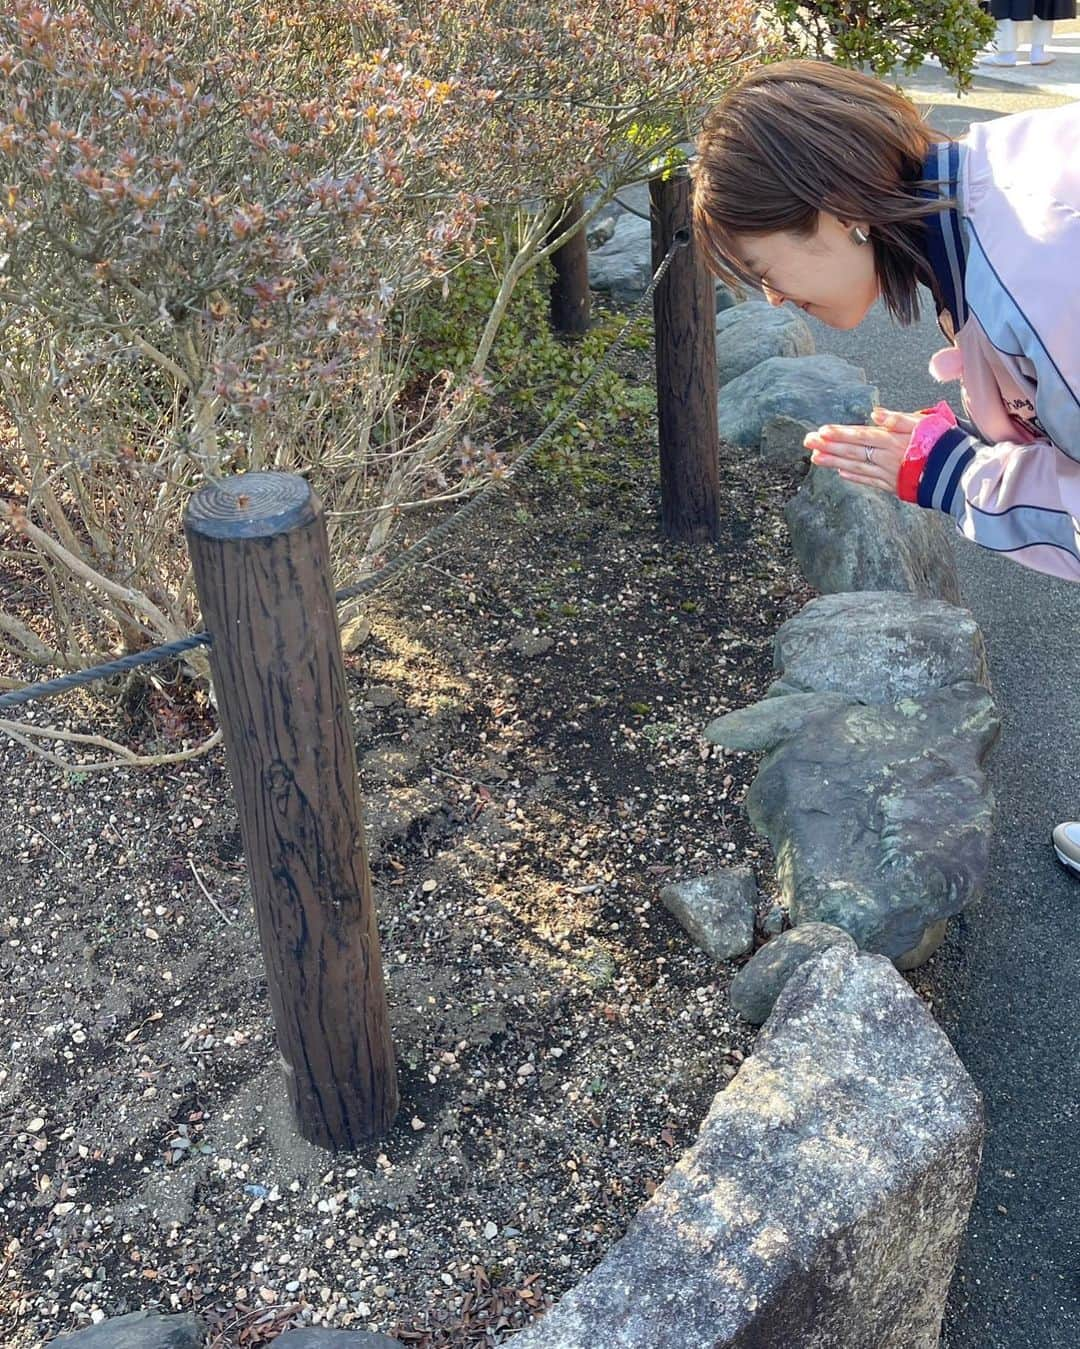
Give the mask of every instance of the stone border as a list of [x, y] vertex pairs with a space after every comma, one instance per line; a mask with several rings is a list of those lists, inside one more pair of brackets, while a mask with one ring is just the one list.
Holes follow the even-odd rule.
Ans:
[[[835, 922], [869, 950], [885, 952], [907, 970], [924, 962], [944, 937], [944, 921], [980, 895], [988, 859], [992, 799], [981, 768], [996, 728], [981, 631], [962, 604], [948, 520], [810, 466], [802, 437], [821, 422], [867, 417], [878, 396], [861, 370], [831, 356], [818, 356], [802, 315], [750, 300], [719, 310], [717, 318], [721, 437], [759, 453], [763, 466], [780, 461], [803, 468], [806, 480], [784, 510], [802, 575], [822, 596], [781, 627], [776, 640], [777, 679], [764, 702], [717, 720], [705, 734], [726, 749], [770, 751], [768, 780], [763, 767], [748, 803], [753, 823], [773, 843], [793, 923]], [[829, 736], [850, 741], [850, 765], [832, 755], [815, 782], [805, 771], [803, 784], [818, 793], [815, 809], [852, 808], [851, 796], [869, 791], [879, 815], [868, 823], [883, 835], [877, 861], [894, 872], [904, 869], [903, 845], [923, 851], [904, 871], [904, 887], [925, 898], [926, 923], [912, 931], [917, 915], [872, 923], [845, 917], [844, 907], [820, 894], [808, 901], [805, 856], [810, 853], [831, 883], [848, 890], [852, 912], [865, 901], [871, 857], [865, 857], [858, 880], [845, 876], [846, 859], [839, 840], [831, 857], [811, 848], [784, 820], [782, 772], [772, 762], [787, 742], [793, 759], [807, 748], [813, 728], [819, 741]], [[928, 740], [952, 758], [948, 770], [967, 798], [955, 831], [964, 838], [959, 868], [948, 861], [955, 839], [902, 827], [894, 797], [901, 790], [931, 813], [940, 807], [941, 790], [913, 780]], [[645, 283], [647, 222], [630, 217], [590, 257], [590, 268], [602, 287], [627, 297]], [[674, 884], [661, 896], [694, 938], [718, 957], [739, 953], [701, 935], [721, 933], [727, 920], [721, 874], [695, 886]], [[853, 770], [860, 743], [870, 735], [882, 743], [879, 763]], [[908, 698], [919, 704], [904, 716], [921, 726], [906, 728], [886, 712]], [[983, 686], [986, 698], [968, 697], [961, 717], [965, 683]], [[872, 904], [897, 907], [901, 901], [887, 894], [872, 896]], [[881, 711], [859, 717], [850, 708], [869, 704]], [[942, 691], [957, 689], [951, 709]]]
[[[714, 1101], [698, 1138], [605, 1258], [538, 1323], [512, 1338], [523, 1349], [723, 1349], [784, 1344], [785, 1349], [930, 1349], [938, 1344], [945, 1299], [975, 1190], [984, 1131], [979, 1094], [944, 1034], [887, 959], [857, 952], [850, 938], [835, 932], [774, 975], [779, 996], [750, 1058]], [[959, 603], [960, 591], [945, 522], [822, 470], [813, 469], [786, 511], [800, 570], [824, 596], [890, 590], [944, 610]], [[724, 384], [719, 394], [725, 434], [757, 450], [763, 461], [809, 462], [801, 438], [815, 423], [849, 419], [859, 391], [849, 389], [824, 411], [811, 389], [805, 411], [774, 397], [778, 380], [807, 372], [810, 358], [800, 333], [772, 320], [757, 323], [753, 302], [729, 310], [720, 324], [728, 334], [742, 329], [758, 358]], [[739, 748], [775, 749], [815, 716], [835, 715], [862, 704], [858, 691], [786, 683], [783, 658], [769, 716], [787, 722], [785, 735]], [[987, 687], [982, 637], [969, 614], [954, 611], [972, 627], [966, 683], [926, 675], [918, 693]], [[943, 917], [897, 962], [912, 967], [926, 959], [944, 935]], [[993, 741], [993, 717], [983, 701], [983, 739]], [[817, 707], [791, 708], [801, 695]], [[824, 373], [845, 375], [839, 364]]]
[[933, 1349], [938, 1345], [943, 1304], [975, 1189], [983, 1131], [980, 1097], [942, 1030], [888, 960], [834, 947], [791, 977], [751, 1056], [727, 1088], [717, 1095], [694, 1146], [682, 1157], [618, 1243], [543, 1319], [510, 1339], [516, 1349], [904, 1349]]
[[[767, 943], [738, 976], [768, 953], [769, 989], [755, 988], [745, 1006], [773, 1007], [751, 1056], [713, 1102], [697, 1138], [610, 1252], [543, 1318], [511, 1339], [519, 1349], [889, 1349], [935, 1349], [955, 1258], [975, 1193], [983, 1133], [980, 1096], [941, 1029], [887, 958], [860, 952], [849, 935], [807, 920]], [[889, 590], [946, 609], [961, 598], [944, 522], [814, 468], [786, 511], [800, 568], [813, 587], [850, 604], [863, 592]], [[801, 439], [812, 424], [859, 417], [877, 397], [860, 371], [831, 357], [815, 357], [805, 322], [752, 302], [735, 305], [718, 289], [725, 342], [743, 341], [720, 393], [722, 433], [771, 460], [808, 462]], [[711, 737], [734, 748], [771, 750], [766, 762], [802, 731], [865, 706], [858, 689], [822, 686], [794, 670], [778, 633], [779, 679], [764, 703], [713, 724]], [[196, 1318], [137, 1313], [86, 1328], [52, 1343], [86, 1348], [185, 1349], [196, 1344]], [[641, 293], [651, 266], [648, 232], [631, 224], [620, 241], [603, 239], [591, 259], [626, 255], [627, 281], [605, 286], [623, 300]], [[388, 1349], [397, 1342], [367, 1333], [306, 1329], [284, 1335], [300, 1349]], [[986, 681], [977, 626], [967, 680], [950, 682], [930, 673], [896, 707], [917, 706], [917, 694], [966, 696]], [[922, 963], [944, 935], [944, 917], [933, 923], [902, 965]], [[803, 950], [776, 958], [782, 944], [803, 932]], [[828, 785], [840, 796], [843, 773]], [[912, 672], [892, 669], [894, 683]]]

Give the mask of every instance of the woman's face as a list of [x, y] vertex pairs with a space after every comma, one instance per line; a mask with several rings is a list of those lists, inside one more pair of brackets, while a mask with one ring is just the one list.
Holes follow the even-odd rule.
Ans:
[[869, 233], [867, 222], [844, 222], [825, 212], [819, 212], [817, 232], [807, 237], [784, 231], [774, 233], [736, 236], [733, 242], [740, 261], [750, 275], [759, 277], [766, 299], [776, 307], [789, 300], [829, 326], [847, 330], [859, 325], [880, 294], [871, 244], [857, 244], [851, 235], [854, 225]]

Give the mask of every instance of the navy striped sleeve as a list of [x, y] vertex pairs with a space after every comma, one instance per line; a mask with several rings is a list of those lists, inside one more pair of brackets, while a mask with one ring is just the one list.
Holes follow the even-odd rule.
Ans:
[[919, 506], [955, 514], [953, 507], [960, 485], [962, 474], [982, 444], [960, 426], [945, 431], [938, 439], [927, 460], [919, 483], [917, 499]]

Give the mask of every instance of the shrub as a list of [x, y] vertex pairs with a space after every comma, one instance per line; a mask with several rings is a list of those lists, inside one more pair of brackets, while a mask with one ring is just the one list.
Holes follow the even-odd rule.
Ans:
[[770, 8], [778, 21], [784, 42], [795, 49], [831, 58], [843, 64], [866, 67], [883, 76], [900, 66], [907, 70], [916, 70], [927, 56], [937, 56], [944, 70], [964, 89], [970, 84], [971, 70], [978, 51], [994, 36], [994, 21], [972, 0], [941, 0], [930, 7], [919, 0], [776, 0]]
[[[385, 0], [300, 0], [279, 8], [265, 0], [61, 0], [48, 10], [29, 0], [10, 0], [0, 19], [0, 386], [6, 422], [0, 429], [0, 515], [9, 526], [8, 556], [48, 600], [36, 614], [0, 606], [0, 646], [22, 665], [66, 668], [183, 634], [198, 620], [179, 522], [184, 501], [207, 477], [268, 466], [307, 474], [326, 504], [335, 564], [351, 576], [377, 561], [402, 513], [442, 479], [472, 491], [461, 449], [492, 378], [493, 347], [516, 287], [563, 241], [556, 228], [572, 198], [601, 183], [612, 192], [692, 133], [698, 113], [755, 54], [754, 7], [654, 0], [414, 3]], [[465, 271], [482, 263], [497, 283], [469, 344], [422, 346], [423, 323]]]

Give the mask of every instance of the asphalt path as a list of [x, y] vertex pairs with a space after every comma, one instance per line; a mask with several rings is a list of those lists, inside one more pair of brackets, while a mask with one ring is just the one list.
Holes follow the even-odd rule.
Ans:
[[[950, 1295], [942, 1344], [945, 1349], [1080, 1349], [1080, 1059], [1076, 1047], [1080, 1005], [1080, 948], [1077, 943], [1080, 885], [1055, 863], [1048, 836], [1059, 819], [1080, 818], [1080, 690], [1076, 672], [1080, 622], [1080, 586], [1039, 575], [957, 538], [955, 546], [963, 593], [987, 639], [991, 677], [1004, 729], [988, 766], [997, 804], [997, 822], [986, 896], [979, 906], [953, 923], [948, 940], [927, 970], [934, 985], [938, 1016], [985, 1099], [987, 1135], [978, 1195]], [[885, 406], [907, 411], [938, 401], [945, 391], [926, 374], [929, 355], [944, 344], [930, 312], [918, 326], [900, 330], [877, 310], [856, 331], [840, 334], [813, 323], [819, 351], [834, 352], [863, 367]], [[956, 134], [971, 122], [1063, 101], [1061, 96], [981, 79], [972, 94], [958, 101], [931, 71], [906, 82], [931, 123]], [[1062, 279], [1063, 286], [1080, 286], [1077, 276]]]

